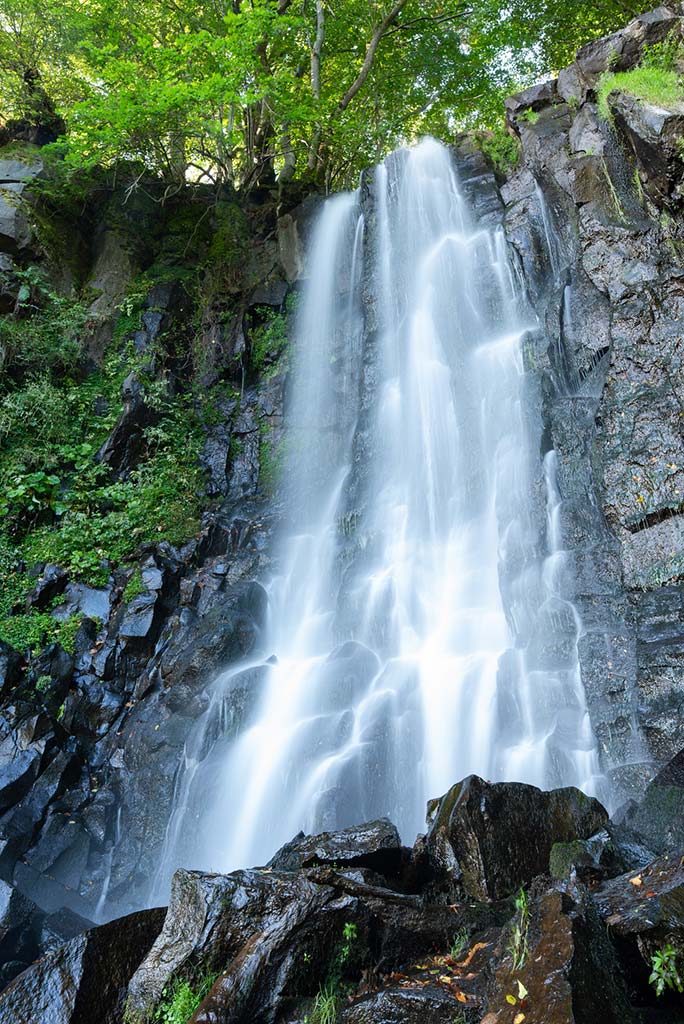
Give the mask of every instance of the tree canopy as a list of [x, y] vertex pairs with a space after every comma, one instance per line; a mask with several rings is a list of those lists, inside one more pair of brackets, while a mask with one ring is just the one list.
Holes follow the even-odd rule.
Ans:
[[492, 127], [501, 116], [501, 100], [509, 92], [570, 62], [577, 47], [591, 37], [623, 25], [638, 9], [626, 0], [239, 0], [0, 0], [0, 120], [34, 122], [51, 115], [68, 166], [111, 165], [125, 159], [180, 185], [189, 178], [240, 185], [310, 175], [332, 188], [353, 182], [361, 168], [399, 143], [429, 132], [444, 138], [465, 127]]

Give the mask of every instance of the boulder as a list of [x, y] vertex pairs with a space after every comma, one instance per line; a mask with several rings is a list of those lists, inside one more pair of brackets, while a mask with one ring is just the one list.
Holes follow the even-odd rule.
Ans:
[[91, 930], [50, 952], [18, 977], [0, 994], [0, 1024], [120, 1024], [123, 1017], [127, 982], [150, 947], [161, 926], [164, 911], [148, 909]]
[[554, 844], [551, 850], [549, 865], [549, 872], [552, 877], [559, 879], [570, 878], [573, 874], [587, 884], [596, 883], [621, 872], [626, 866], [618, 854], [608, 831], [604, 830], [589, 839], [579, 839], [568, 842], [559, 842]]
[[285, 992], [291, 997], [315, 993], [315, 978], [321, 975], [346, 922], [355, 918], [353, 897], [338, 894], [332, 886], [318, 884], [301, 874], [279, 874], [274, 872], [240, 871], [224, 877], [180, 870], [173, 877], [170, 905], [163, 929], [130, 983], [128, 1008], [131, 1015], [145, 1016], [158, 1001], [168, 980], [200, 963], [203, 972], [222, 971], [194, 1021], [271, 1019]]
[[684, 180], [684, 160], [681, 149], [681, 140], [684, 133], [684, 102], [675, 109], [665, 109], [626, 93], [614, 92], [608, 98], [616, 127], [626, 138], [634, 153], [638, 165], [643, 188], [658, 205], [679, 203], [682, 198], [682, 184]]
[[508, 116], [512, 118], [526, 111], [537, 111], [558, 100], [556, 80], [552, 80], [533, 85], [524, 91], [507, 98], [504, 105]]
[[658, 774], [647, 787], [643, 799], [638, 803], [632, 802], [621, 816], [617, 831], [618, 837], [634, 840], [656, 854], [684, 849], [684, 751], [680, 751]]
[[424, 987], [390, 987], [359, 1000], [343, 1010], [337, 1018], [338, 1024], [451, 1024], [460, 1019], [458, 1015], [461, 1008], [456, 998], [434, 984], [429, 984]]
[[387, 818], [334, 832], [329, 832], [307, 837], [302, 832], [278, 851], [267, 866], [275, 871], [293, 871], [319, 864], [334, 864], [346, 867], [351, 866], [365, 867], [386, 875], [396, 873], [400, 864], [402, 852], [399, 834], [395, 827]]
[[31, 231], [22, 206], [22, 198], [28, 185], [43, 172], [42, 162], [38, 159], [15, 159], [0, 160], [0, 251], [13, 255], [28, 249], [31, 238]]
[[674, 854], [666, 854], [636, 872], [631, 871], [603, 883], [596, 892], [595, 899], [600, 914], [613, 935], [638, 937], [651, 936], [657, 938], [675, 931], [684, 940], [684, 857], [681, 850]]
[[454, 933], [463, 927], [468, 934], [491, 926], [497, 914], [484, 905], [460, 907], [427, 903], [423, 897], [395, 892], [374, 883], [367, 869], [359, 868], [340, 873], [326, 866], [295, 872], [277, 872], [270, 868], [237, 872], [224, 876], [179, 870], [173, 878], [169, 910], [163, 930], [131, 982], [129, 990], [129, 1009], [131, 1016], [149, 1014], [171, 976], [191, 976], [200, 968], [203, 973], [222, 972], [192, 1020], [196, 1024], [238, 1024], [249, 1021], [275, 1021], [285, 1008], [314, 997], [335, 963], [346, 925], [354, 925], [357, 976], [359, 963], [381, 964], [386, 972], [435, 950], [444, 950]]
[[588, 43], [578, 51], [576, 61], [579, 71], [590, 85], [594, 85], [601, 74], [610, 68], [615, 71], [628, 71], [637, 64], [645, 47], [662, 41], [678, 23], [680, 13], [676, 4], [659, 6], [655, 9], [635, 18], [622, 30]]
[[488, 783], [476, 776], [470, 776], [450, 789], [446, 795], [428, 805], [427, 849], [432, 860], [454, 884], [461, 882], [467, 893], [476, 899], [495, 900], [509, 895], [535, 877], [548, 871], [549, 857], [554, 843], [589, 838], [605, 826], [609, 816], [601, 804], [572, 787], [545, 792], [531, 786], [515, 783]]

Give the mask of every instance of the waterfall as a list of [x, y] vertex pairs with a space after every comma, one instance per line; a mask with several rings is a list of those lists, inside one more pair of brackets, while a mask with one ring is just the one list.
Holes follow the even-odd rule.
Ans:
[[[188, 741], [160, 871], [160, 885], [179, 864], [218, 871], [264, 862], [298, 830], [315, 831], [388, 815], [410, 843], [422, 826], [426, 802], [469, 773], [550, 787], [572, 783], [594, 794], [601, 784], [597, 753], [583, 692], [578, 657], [581, 621], [570, 599], [571, 560], [563, 548], [555, 452], [541, 457], [541, 427], [523, 358], [523, 344], [535, 321], [517, 287], [502, 230], [478, 223], [461, 189], [449, 151], [430, 139], [392, 155], [364, 181], [362, 191], [326, 200], [310, 243], [309, 267], [295, 335], [283, 493], [287, 512], [280, 543], [279, 573], [269, 584], [269, 621], [263, 661], [233, 667], [214, 684], [210, 707]], [[236, 726], [230, 707], [236, 685], [250, 688], [252, 711]]]

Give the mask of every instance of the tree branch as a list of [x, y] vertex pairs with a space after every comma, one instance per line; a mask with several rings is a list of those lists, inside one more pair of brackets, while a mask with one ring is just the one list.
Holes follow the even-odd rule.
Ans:
[[355, 80], [339, 102], [338, 111], [343, 112], [348, 106], [362, 87], [371, 69], [377, 48], [383, 36], [399, 14], [405, 5], [406, 0], [397, 0], [391, 10], [382, 20], [374, 31], [367, 48], [362, 66]]

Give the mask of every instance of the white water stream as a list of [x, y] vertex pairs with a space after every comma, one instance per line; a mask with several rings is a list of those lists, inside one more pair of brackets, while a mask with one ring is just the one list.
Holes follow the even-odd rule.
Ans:
[[[539, 456], [541, 427], [528, 398], [521, 346], [532, 321], [513, 279], [503, 232], [478, 226], [461, 192], [449, 152], [431, 140], [387, 158], [371, 178], [372, 214], [364, 226], [358, 194], [333, 197], [325, 203], [310, 246], [310, 266], [294, 345], [285, 491], [289, 522], [280, 543], [280, 574], [270, 582], [266, 663], [236, 666], [215, 682], [210, 708], [188, 741], [158, 881], [163, 888], [176, 865], [222, 870], [264, 862], [296, 832], [343, 826], [382, 815], [392, 818], [409, 844], [423, 825], [426, 802], [469, 773], [549, 787], [572, 783], [594, 794], [600, 785], [598, 760], [581, 681], [577, 652], [582, 622], [565, 594], [569, 567], [562, 543], [555, 453]], [[235, 689], [248, 681], [261, 695], [234, 736]]]

